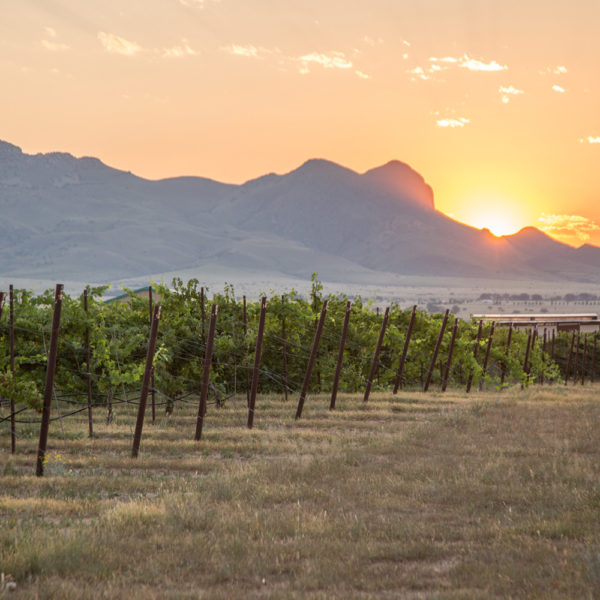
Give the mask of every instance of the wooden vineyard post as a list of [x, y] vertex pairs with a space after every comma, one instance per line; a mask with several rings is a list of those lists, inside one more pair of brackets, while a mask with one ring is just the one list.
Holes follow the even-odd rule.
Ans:
[[579, 373], [578, 368], [579, 357], [580, 339], [580, 331], [577, 332], [576, 343], [575, 356], [574, 360], [573, 377], [573, 386], [578, 382]]
[[309, 359], [300, 395], [295, 418], [297, 419], [301, 418], [303, 408], [309, 385], [312, 372], [317, 355], [318, 347], [324, 324], [327, 308], [327, 299], [323, 303], [319, 320], [317, 326]]
[[584, 342], [582, 359], [581, 374], [581, 385], [585, 384], [586, 369], [587, 349], [587, 343], [588, 339], [587, 337], [587, 333], [585, 333], [584, 336]]
[[281, 330], [282, 344], [283, 374], [284, 392], [285, 400], [288, 401], [288, 380], [287, 357], [286, 328], [286, 323], [285, 314], [283, 311], [283, 307], [285, 303], [285, 295], [281, 295], [282, 307], [282, 317]]
[[[528, 331], [528, 336], [526, 348], [525, 356], [522, 369], [527, 377], [526, 381], [529, 383], [529, 375], [530, 371], [529, 362], [529, 358], [532, 345], [532, 340], [533, 336], [530, 328]], [[522, 384], [522, 388], [525, 386]]]
[[347, 300], [345, 315], [342, 329], [334, 379], [330, 404], [330, 410], [334, 410], [336, 401], [337, 395], [343, 360], [344, 351], [349, 323], [351, 312], [351, 302]]
[[[15, 367], [15, 350], [14, 345], [15, 341], [14, 328], [14, 293], [13, 286], [12, 283], [9, 287], [9, 366], [11, 374], [12, 384], [14, 387]], [[11, 441], [11, 453], [15, 455], [16, 449], [16, 433], [15, 410], [15, 404], [14, 395], [11, 395], [10, 404], [10, 419]]]
[[201, 287], [200, 294], [201, 321], [201, 344], [205, 346], [205, 322], [206, 318], [205, 311], [205, 296], [204, 287]]
[[595, 379], [595, 367], [596, 359], [597, 343], [597, 339], [598, 333], [594, 331], [594, 335], [592, 351], [592, 362], [590, 376], [590, 381], [593, 383]]
[[62, 299], [63, 288], [62, 284], [57, 284], [55, 290], [55, 294], [50, 346], [47, 361], [42, 416], [40, 428], [40, 433], [37, 454], [36, 476], [41, 477], [44, 473], [44, 466], [48, 435], [50, 419], [51, 402], [53, 393], [54, 380], [57, 358]]
[[152, 325], [150, 333], [145, 368], [142, 384], [141, 393], [138, 407], [138, 411], [132, 447], [132, 458], [137, 458], [140, 445], [148, 393], [150, 385], [151, 375], [157, 335], [160, 318], [160, 306], [156, 305], [153, 312]]
[[0, 319], [1, 321], [3, 309], [4, 303], [4, 299], [5, 295], [3, 291], [2, 293], [0, 290]]
[[258, 387], [262, 349], [262, 345], [264, 333], [266, 314], [266, 304], [267, 298], [263, 296], [261, 303], [261, 308], [257, 336], [251, 389], [248, 410], [248, 418], [247, 425], [248, 429], [252, 429], [256, 402], [256, 398]]
[[[242, 299], [243, 303], [243, 321], [244, 341], [246, 346], [247, 340], [247, 300], [245, 294]], [[250, 389], [249, 370], [249, 366], [247, 360], [244, 366], [246, 386], [246, 394], [247, 406], [249, 406], [250, 398]]]
[[398, 390], [402, 385], [403, 372], [408, 351], [409, 345], [416, 316], [417, 305], [414, 305], [412, 311], [407, 330], [402, 353], [400, 360], [393, 391], [393, 394], [397, 394]]
[[[151, 381], [150, 385], [151, 391], [151, 403], [152, 423], [155, 424], [156, 414], [155, 391], [155, 386], [154, 369], [152, 365], [151, 374]], [[149, 317], [150, 331], [152, 327], [153, 315], [153, 289], [151, 284], [148, 289], [149, 297]]]
[[88, 289], [85, 287], [83, 294], [84, 311], [86, 318], [86, 326], [84, 340], [84, 344], [86, 363], [86, 379], [88, 411], [88, 434], [91, 439], [93, 436], [92, 391], [91, 362], [90, 339], [89, 326], [88, 317], [89, 319], [88, 300]]
[[546, 360], [547, 333], [547, 331], [545, 327], [543, 332], [542, 349], [542, 371], [540, 377], [540, 384], [544, 386], [544, 379], [545, 381], [544, 372]]
[[373, 380], [375, 377], [379, 364], [379, 357], [385, 334], [389, 317], [389, 307], [387, 307], [385, 311], [374, 355], [365, 390], [363, 400], [364, 403], [368, 402]]
[[442, 324], [434, 350], [431, 361], [426, 380], [423, 389], [424, 392], [427, 392], [430, 384], [438, 354], [441, 346], [449, 315], [449, 308], [445, 312]]
[[570, 373], [570, 367], [572, 359], [574, 343], [575, 339], [575, 333], [574, 330], [572, 334], [570, 348], [567, 360], [566, 368], [565, 381], [565, 385], [567, 385]]
[[510, 352], [510, 348], [512, 339], [513, 327], [512, 322], [509, 327], [505, 352], [505, 360], [502, 365], [501, 380], [500, 382], [502, 387], [505, 380], [508, 363]]
[[[483, 326], [483, 322], [481, 319], [479, 322], [478, 331], [476, 337], [476, 341], [473, 355], [476, 362], [477, 360], [479, 349], [479, 344], [481, 339]], [[467, 382], [466, 393], [470, 393], [471, 388], [473, 379], [473, 372], [471, 372]]]
[[441, 391], [444, 392], [446, 391], [449, 377], [451, 369], [452, 359], [453, 352], [458, 330], [459, 318], [455, 318], [449, 347], [448, 354], [444, 376]]
[[480, 391], [483, 390], [484, 384], [484, 379], [486, 374], [493, 341], [493, 338], [495, 326], [495, 322], [492, 322], [490, 330], [486, 352], [483, 365], [481, 378], [479, 383], [479, 387]]
[[199, 404], [195, 436], [195, 442], [201, 439], [204, 417], [206, 413], [207, 405], [208, 393], [210, 378], [210, 368], [211, 366], [218, 308], [216, 304], [212, 305], [207, 343], [206, 344], [203, 365], [203, 375], [201, 393]]
[[556, 333], [554, 329], [552, 331], [551, 356], [551, 360], [554, 361], [555, 355], [555, 345]]

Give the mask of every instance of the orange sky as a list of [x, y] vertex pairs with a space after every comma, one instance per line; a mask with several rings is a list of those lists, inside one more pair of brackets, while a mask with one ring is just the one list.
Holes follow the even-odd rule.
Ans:
[[594, 0], [214, 0], [8, 0], [0, 4], [0, 137], [31, 153], [58, 150], [99, 157], [108, 164], [151, 178], [190, 174], [236, 183], [270, 172], [289, 172], [310, 157], [323, 157], [362, 172], [396, 157], [423, 174], [435, 190], [436, 206], [457, 219], [504, 234], [532, 224], [576, 246], [588, 241], [600, 245], [600, 35], [600, 2]]

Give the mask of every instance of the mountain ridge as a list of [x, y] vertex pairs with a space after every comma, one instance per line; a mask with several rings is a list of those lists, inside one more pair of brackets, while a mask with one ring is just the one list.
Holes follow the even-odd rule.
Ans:
[[111, 167], [94, 157], [77, 158], [67, 152], [27, 155], [17, 146], [0, 140], [0, 275], [92, 278], [97, 281], [174, 271], [209, 264], [277, 272], [296, 277], [307, 277], [315, 270], [324, 277], [355, 277], [380, 271], [405, 275], [524, 278], [592, 281], [600, 280], [595, 267], [600, 259], [600, 248], [590, 245], [576, 249], [555, 240], [531, 226], [511, 235], [491, 238], [489, 233], [451, 219], [435, 208], [434, 193], [422, 175], [398, 159], [360, 173], [323, 158], [311, 159], [285, 174], [268, 173], [239, 185], [223, 183], [205, 177], [185, 176], [151, 180]]

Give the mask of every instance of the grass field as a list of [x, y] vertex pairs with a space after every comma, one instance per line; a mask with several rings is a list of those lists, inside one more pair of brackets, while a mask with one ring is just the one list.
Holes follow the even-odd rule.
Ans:
[[[138, 599], [245, 598], [600, 598], [600, 387], [552, 387], [471, 395], [404, 392], [396, 396], [375, 394], [366, 406], [358, 396], [340, 396], [339, 409], [331, 414], [326, 397], [309, 396], [302, 420], [294, 422], [295, 402], [273, 397], [258, 398], [254, 431], [245, 429], [246, 414], [242, 397], [221, 409], [210, 406], [201, 442], [193, 442], [195, 406], [177, 409], [171, 418], [159, 412], [156, 425], [146, 422], [139, 459], [130, 459], [134, 410], [120, 407], [110, 426], [97, 414], [95, 438], [87, 439], [85, 415], [52, 423], [45, 478], [34, 477], [38, 427], [20, 425], [17, 456], [11, 457], [6, 423], [0, 431], [0, 565], [5, 588], [0, 597], [73, 599], [122, 598]], [[16, 591], [6, 590], [8, 581], [16, 581]]]

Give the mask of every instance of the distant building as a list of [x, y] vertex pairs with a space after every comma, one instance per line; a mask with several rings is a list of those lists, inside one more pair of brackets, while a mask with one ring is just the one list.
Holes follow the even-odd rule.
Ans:
[[555, 332], [572, 331], [576, 331], [584, 333], [600, 331], [600, 321], [597, 314], [590, 313], [572, 314], [475, 314], [471, 317], [477, 321], [481, 320], [485, 322], [495, 322], [496, 326], [502, 326], [507, 327], [512, 326], [517, 329], [535, 330], [542, 334], [545, 329], [549, 333]]

